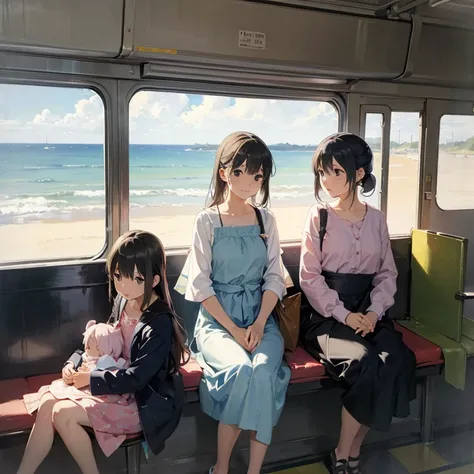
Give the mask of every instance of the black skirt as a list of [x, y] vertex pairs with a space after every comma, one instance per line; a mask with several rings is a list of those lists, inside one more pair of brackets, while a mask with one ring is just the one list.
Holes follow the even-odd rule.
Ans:
[[[361, 424], [380, 431], [385, 431], [389, 429], [393, 416], [402, 418], [409, 416], [409, 404], [416, 396], [415, 374], [416, 360], [413, 353], [403, 342], [401, 333], [396, 330], [392, 321], [386, 316], [376, 324], [374, 332], [363, 337], [355, 333], [353, 329], [332, 317], [327, 318], [314, 311], [306, 317], [302, 314], [300, 337], [305, 350], [324, 364], [329, 375], [340, 383], [345, 390], [342, 399], [344, 407]], [[370, 303], [370, 296], [374, 275], [362, 274], [346, 274], [323, 272], [327, 285], [337, 292], [346, 309], [352, 312], [366, 313]]]

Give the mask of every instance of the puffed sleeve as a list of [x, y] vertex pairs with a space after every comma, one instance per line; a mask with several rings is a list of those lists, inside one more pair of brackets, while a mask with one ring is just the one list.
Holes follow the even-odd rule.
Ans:
[[380, 234], [382, 252], [381, 255], [380, 268], [372, 283], [374, 287], [370, 294], [371, 302], [371, 306], [367, 309], [377, 314], [380, 319], [385, 313], [394, 303], [394, 298], [396, 291], [396, 282], [398, 273], [391, 248], [390, 242], [390, 238], [386, 221], [381, 212]]
[[212, 224], [210, 217], [206, 211], [202, 211], [197, 217], [194, 226], [192, 244], [188, 258], [188, 280], [185, 295], [185, 299], [196, 302], [200, 302], [204, 301], [215, 294], [212, 284], [211, 276], [212, 268], [211, 263], [212, 259], [211, 240], [211, 228]]
[[281, 300], [285, 294], [286, 290], [283, 263], [278, 231], [275, 218], [272, 212], [267, 209], [262, 211], [264, 222], [265, 232], [267, 236], [267, 266], [263, 277], [264, 283], [262, 289], [263, 291], [270, 290], [274, 292], [278, 297]]
[[300, 267], [300, 285], [308, 300], [312, 307], [324, 317], [329, 317], [333, 316], [344, 324], [349, 312], [340, 300], [338, 293], [327, 286], [325, 279], [321, 274], [322, 270], [319, 231], [319, 207], [313, 206], [309, 211], [303, 232], [301, 248]]

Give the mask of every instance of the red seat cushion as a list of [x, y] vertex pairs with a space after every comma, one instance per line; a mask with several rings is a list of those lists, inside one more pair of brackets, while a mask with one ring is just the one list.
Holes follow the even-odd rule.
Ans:
[[[188, 363], [181, 367], [181, 372], [183, 376], [183, 382], [186, 391], [198, 389], [200, 379], [203, 371], [193, 357]], [[31, 377], [27, 379], [29, 393], [33, 393], [39, 390], [44, 385], [48, 385], [54, 380], [61, 378], [61, 374], [48, 374], [44, 375]]]
[[32, 427], [34, 420], [32, 416], [27, 413], [23, 400], [23, 395], [28, 393], [28, 386], [25, 379], [13, 379], [0, 381], [0, 432], [18, 431], [28, 429]]
[[291, 376], [290, 383], [298, 383], [309, 382], [319, 380], [325, 376], [325, 370], [324, 366], [309, 355], [302, 347], [298, 346], [294, 352], [286, 351], [285, 357], [291, 370]]
[[443, 364], [443, 358], [441, 348], [397, 323], [395, 323], [395, 328], [402, 333], [404, 343], [412, 350], [416, 357], [417, 366], [425, 366]]
[[190, 391], [197, 390], [199, 385], [202, 374], [202, 369], [194, 358], [190, 357], [189, 361], [183, 366], [182, 366], [180, 370], [183, 377], [183, 381], [184, 387], [186, 391]]
[[[41, 386], [50, 384], [54, 380], [60, 378], [62, 374], [48, 374], [39, 376], [30, 377], [26, 379], [15, 379], [0, 381], [0, 432], [21, 431], [32, 427], [34, 420], [33, 416], [28, 415], [22, 399], [24, 394], [37, 392]], [[286, 352], [285, 357], [291, 370], [291, 378], [290, 383], [302, 383], [320, 380], [325, 377], [325, 370], [323, 365], [311, 357], [302, 347], [298, 347], [294, 352]], [[443, 363], [442, 351], [439, 347], [402, 326], [395, 324], [397, 330], [401, 332], [405, 344], [415, 353], [418, 366], [429, 366]], [[191, 358], [189, 362], [181, 368], [185, 390], [189, 391], [197, 390], [203, 372], [195, 359]], [[133, 439], [138, 435], [130, 435], [126, 439]]]
[[[183, 381], [185, 390], [195, 390], [198, 388], [200, 379], [203, 371], [193, 357], [188, 363], [181, 367], [181, 372], [183, 376]], [[33, 393], [38, 391], [43, 385], [49, 385], [54, 380], [61, 379], [61, 374], [49, 374], [37, 376], [27, 378], [28, 390], [26, 393]]]

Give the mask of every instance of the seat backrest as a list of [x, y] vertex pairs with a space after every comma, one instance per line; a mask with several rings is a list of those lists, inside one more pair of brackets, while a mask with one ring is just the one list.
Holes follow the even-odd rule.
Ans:
[[412, 235], [411, 277], [410, 312], [411, 317], [435, 331], [452, 339], [457, 342], [461, 341], [462, 333], [463, 303], [455, 298], [456, 293], [464, 291], [467, 253], [467, 240], [460, 237], [424, 230], [413, 230]]

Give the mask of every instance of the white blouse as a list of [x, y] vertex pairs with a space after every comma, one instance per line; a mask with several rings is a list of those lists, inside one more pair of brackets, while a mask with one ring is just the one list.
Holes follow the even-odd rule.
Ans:
[[[202, 302], [215, 294], [212, 284], [212, 245], [214, 237], [214, 229], [221, 226], [217, 207], [203, 209], [197, 216], [194, 225], [192, 246], [180, 278], [175, 288], [178, 292], [183, 293], [183, 278], [187, 279], [184, 292], [186, 300], [197, 302]], [[272, 290], [281, 300], [286, 292], [286, 287], [293, 285], [282, 262], [280, 242], [275, 218], [271, 210], [260, 208], [261, 213], [267, 239], [267, 265], [263, 277], [263, 284], [262, 291]]]

